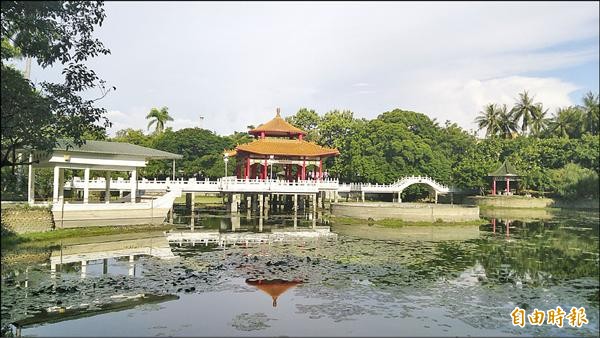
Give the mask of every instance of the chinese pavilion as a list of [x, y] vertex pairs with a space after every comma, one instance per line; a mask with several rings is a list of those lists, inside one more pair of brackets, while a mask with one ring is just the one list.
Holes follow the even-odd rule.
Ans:
[[516, 169], [512, 166], [508, 160], [505, 160], [500, 167], [493, 172], [487, 176], [492, 177], [492, 195], [496, 195], [497, 189], [497, 181], [505, 181], [505, 193], [510, 195], [510, 183], [511, 181], [515, 182], [519, 180], [520, 175], [516, 171]]
[[323, 179], [323, 160], [328, 157], [340, 155], [337, 149], [323, 147], [303, 139], [306, 132], [288, 123], [281, 117], [279, 108], [277, 108], [276, 116], [271, 120], [248, 132], [256, 138], [252, 142], [239, 145], [233, 150], [225, 152], [225, 156], [236, 156], [237, 161], [236, 172], [236, 177], [248, 179], [252, 178], [267, 179], [269, 175], [268, 165], [273, 170], [272, 166], [277, 165], [281, 167], [282, 171], [279, 176], [283, 176], [287, 180], [307, 180], [307, 170], [312, 170], [311, 177], [317, 180]]

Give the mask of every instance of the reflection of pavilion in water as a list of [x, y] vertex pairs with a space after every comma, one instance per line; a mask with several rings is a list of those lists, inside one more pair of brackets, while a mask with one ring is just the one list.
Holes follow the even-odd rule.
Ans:
[[255, 286], [255, 287], [269, 295], [272, 299], [272, 303], [273, 307], [277, 307], [277, 300], [280, 295], [284, 293], [289, 289], [294, 287], [303, 282], [294, 280], [290, 281], [279, 279], [266, 280], [258, 279], [247, 279], [246, 282], [249, 285]]
[[98, 238], [87, 239], [83, 238], [74, 243], [61, 245], [60, 249], [54, 250], [51, 255], [50, 260], [51, 274], [54, 278], [58, 266], [59, 270], [65, 268], [74, 263], [80, 263], [81, 270], [81, 277], [85, 278], [88, 271], [88, 265], [94, 265], [101, 260], [102, 264], [102, 274], [108, 274], [108, 260], [113, 259], [120, 260], [128, 258], [129, 262], [128, 267], [128, 275], [134, 276], [136, 272], [136, 266], [135, 262], [136, 256], [150, 256], [162, 259], [171, 259], [176, 257], [172, 252], [165, 236], [161, 233], [153, 233], [144, 238], [139, 238], [141, 234], [133, 234], [138, 238], [131, 238], [132, 235], [120, 235], [102, 236], [100, 242]]

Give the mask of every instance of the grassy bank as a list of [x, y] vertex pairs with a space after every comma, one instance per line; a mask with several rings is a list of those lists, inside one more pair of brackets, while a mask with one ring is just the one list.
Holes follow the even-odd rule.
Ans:
[[21, 234], [17, 234], [10, 232], [6, 232], [3, 230], [1, 238], [1, 245], [3, 250], [14, 246], [18, 244], [42, 243], [44, 245], [48, 245], [59, 241], [63, 239], [89, 237], [106, 235], [119, 234], [142, 232], [162, 230], [166, 231], [172, 228], [172, 225], [141, 225], [139, 226], [122, 226], [100, 227], [78, 228], [60, 229], [52, 231], [42, 232], [36, 232]]
[[426, 222], [422, 221], [414, 222], [406, 221], [398, 219], [389, 219], [389, 218], [378, 220], [369, 220], [347, 217], [331, 217], [331, 221], [334, 225], [336, 224], [351, 225], [361, 225], [366, 224], [373, 225], [377, 225], [389, 228], [395, 228], [409, 226], [443, 226], [445, 225], [450, 226], [457, 225], [455, 226], [477, 225], [486, 224], [488, 221], [481, 219], [472, 221], [458, 222], [446, 222], [442, 221], [432, 222]]

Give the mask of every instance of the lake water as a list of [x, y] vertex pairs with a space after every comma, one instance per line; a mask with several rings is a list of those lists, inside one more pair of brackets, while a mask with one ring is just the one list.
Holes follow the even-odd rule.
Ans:
[[[482, 226], [409, 227], [393, 229], [367, 225], [332, 226], [327, 237], [327, 214], [316, 219], [300, 214], [298, 219], [276, 214], [262, 220], [244, 214], [233, 218], [222, 212], [198, 213], [193, 233], [221, 235], [223, 239], [238, 234], [248, 235], [236, 244], [195, 241], [169, 242], [162, 233], [133, 234], [81, 240], [68, 240], [51, 248], [23, 247], [4, 253], [6, 260], [2, 267], [2, 325], [5, 332], [29, 336], [467, 336], [510, 336], [514, 335], [575, 336], [598, 336], [599, 286], [598, 212], [551, 212], [536, 220], [526, 215], [512, 217], [509, 213]], [[513, 326], [510, 314], [516, 306], [529, 313], [535, 309], [546, 311], [558, 306], [568, 314], [572, 307], [584, 307], [588, 322], [579, 328], [569, 326], [566, 317], [562, 328], [550, 324]], [[262, 235], [269, 235], [272, 240], [252, 242], [260, 225]], [[31, 255], [28, 263], [9, 259]], [[178, 228], [186, 236], [192, 236], [182, 223]], [[174, 220], [180, 223], [190, 222], [184, 216]], [[324, 236], [318, 237], [307, 236], [316, 231]], [[19, 329], [9, 324], [16, 322], [21, 325]]]

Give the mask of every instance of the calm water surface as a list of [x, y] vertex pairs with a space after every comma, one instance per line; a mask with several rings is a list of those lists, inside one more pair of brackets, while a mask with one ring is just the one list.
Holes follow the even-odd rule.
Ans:
[[[161, 232], [65, 242], [51, 248], [23, 247], [4, 253], [5, 261], [2, 267], [2, 326], [24, 336], [359, 336], [510, 336], [514, 335], [597, 336], [599, 292], [598, 212], [561, 212], [540, 216], [504, 214], [481, 226], [408, 227], [396, 230], [366, 225], [330, 227], [336, 238], [297, 238], [287, 241], [259, 244], [169, 243]], [[296, 221], [286, 215], [272, 215], [262, 221], [244, 214], [237, 218], [218, 212], [196, 214], [194, 232], [255, 233], [261, 224], [263, 233], [314, 231], [328, 226], [327, 215], [314, 220], [302, 214]], [[568, 312], [573, 307], [584, 307], [589, 323], [580, 328], [527, 325], [523, 328], [512, 326], [510, 313], [517, 306], [529, 312], [536, 308], [544, 311], [560, 306]], [[178, 217], [175, 222], [186, 223], [190, 218]], [[24, 254], [31, 263], [19, 263]], [[21, 326], [19, 330], [10, 324], [15, 322]], [[189, 232], [182, 223], [178, 229]]]

